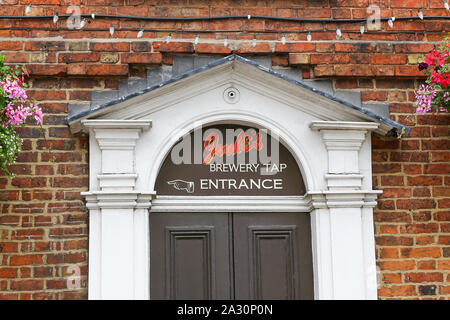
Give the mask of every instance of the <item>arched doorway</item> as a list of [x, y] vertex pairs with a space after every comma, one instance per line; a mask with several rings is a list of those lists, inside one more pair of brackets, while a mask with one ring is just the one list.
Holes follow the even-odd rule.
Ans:
[[[287, 210], [283, 202], [302, 199], [306, 191], [301, 172], [294, 157], [275, 135], [261, 128], [232, 124], [221, 123], [198, 128], [174, 145], [161, 166], [155, 185], [157, 195], [150, 213], [150, 296], [154, 299], [314, 299], [310, 217], [308, 212]], [[222, 203], [212, 210], [204, 208], [213, 201]], [[262, 209], [260, 204], [270, 200], [270, 208]], [[185, 205], [179, 205], [181, 200]]]
[[[211, 213], [222, 213], [233, 217], [255, 213], [264, 217], [265, 222], [273, 212], [278, 217], [308, 213], [311, 223], [311, 242], [315, 299], [377, 299], [377, 291], [373, 220], [372, 215], [377, 196], [381, 191], [372, 189], [371, 163], [371, 130], [383, 134], [400, 125], [388, 119], [382, 119], [364, 110], [277, 73], [236, 56], [230, 56], [164, 83], [160, 86], [149, 88], [137, 95], [85, 112], [69, 119], [71, 129], [75, 132], [82, 130], [89, 134], [89, 190], [83, 193], [89, 213], [89, 299], [152, 299], [150, 279], [153, 273], [151, 252], [150, 217], [161, 213], [182, 214], [185, 218], [193, 213], [204, 214], [211, 218], [220, 216]], [[163, 163], [178, 138], [189, 132], [199, 124], [214, 124], [234, 123], [261, 126], [275, 132], [279, 130], [282, 142], [295, 159], [305, 184], [306, 193], [298, 192], [287, 195], [267, 194], [263, 196], [231, 194], [226, 195], [164, 194], [156, 186], [156, 181]], [[228, 218], [228, 233], [237, 234], [236, 226]], [[196, 297], [201, 298], [215, 297], [211, 294]], [[234, 99], [230, 99], [229, 92], [235, 92]], [[180, 190], [191, 190], [186, 184]], [[266, 182], [265, 187], [276, 186]], [[258, 225], [251, 220], [248, 225]], [[211, 277], [211, 289], [215, 280]], [[241, 284], [237, 278], [233, 282]]]

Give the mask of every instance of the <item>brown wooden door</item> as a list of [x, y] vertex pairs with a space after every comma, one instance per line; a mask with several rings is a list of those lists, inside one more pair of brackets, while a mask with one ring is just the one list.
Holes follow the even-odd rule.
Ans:
[[151, 299], [313, 299], [313, 290], [310, 223], [309, 215], [301, 213], [150, 213]]

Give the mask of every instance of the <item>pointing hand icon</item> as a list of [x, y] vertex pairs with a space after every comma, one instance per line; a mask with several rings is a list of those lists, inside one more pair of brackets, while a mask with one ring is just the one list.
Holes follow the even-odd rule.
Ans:
[[183, 180], [182, 180], [179, 179], [170, 181], [166, 182], [170, 185], [172, 185], [175, 189], [180, 190], [184, 190], [189, 193], [193, 193], [194, 191], [194, 182], [185, 181]]

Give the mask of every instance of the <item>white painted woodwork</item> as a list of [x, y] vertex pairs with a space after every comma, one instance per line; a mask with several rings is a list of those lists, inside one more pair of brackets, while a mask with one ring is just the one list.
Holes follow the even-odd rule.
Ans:
[[[90, 117], [71, 124], [73, 131], [84, 130], [90, 133], [90, 190], [84, 194], [90, 214], [89, 253], [89, 299], [150, 299], [150, 276], [149, 212], [201, 211], [208, 212], [226, 211], [241, 212], [262, 211], [285, 212], [309, 212], [311, 216], [315, 299], [377, 299], [375, 256], [372, 211], [379, 191], [372, 191], [370, 131], [385, 133], [390, 128], [373, 122], [365, 115], [251, 66], [235, 61], [227, 63], [94, 113]], [[198, 126], [225, 122], [237, 123], [263, 127], [275, 132], [297, 161], [305, 182], [307, 194], [290, 197], [248, 197], [244, 196], [194, 197], [159, 196], [155, 194], [154, 185], [160, 166], [173, 145], [178, 139]], [[232, 104], [223, 99], [224, 92], [230, 88], [239, 90], [239, 101]]]

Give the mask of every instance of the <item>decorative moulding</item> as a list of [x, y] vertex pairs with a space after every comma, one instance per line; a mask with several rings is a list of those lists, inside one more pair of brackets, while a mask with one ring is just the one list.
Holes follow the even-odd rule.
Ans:
[[121, 120], [99, 119], [88, 119], [84, 120], [81, 120], [82, 125], [86, 128], [109, 129], [139, 129], [143, 131], [150, 129], [152, 124], [151, 120]]
[[310, 127], [311, 129], [316, 130], [353, 130], [376, 130], [379, 126], [379, 124], [374, 122], [359, 122], [339, 121], [312, 121]]
[[147, 193], [133, 192], [123, 192], [119, 191], [117, 192], [99, 191], [97, 192], [83, 192], [80, 194], [86, 198], [86, 204], [87, 208], [92, 209], [132, 209], [143, 208], [147, 209], [151, 207], [152, 198], [156, 195], [154, 192]]

